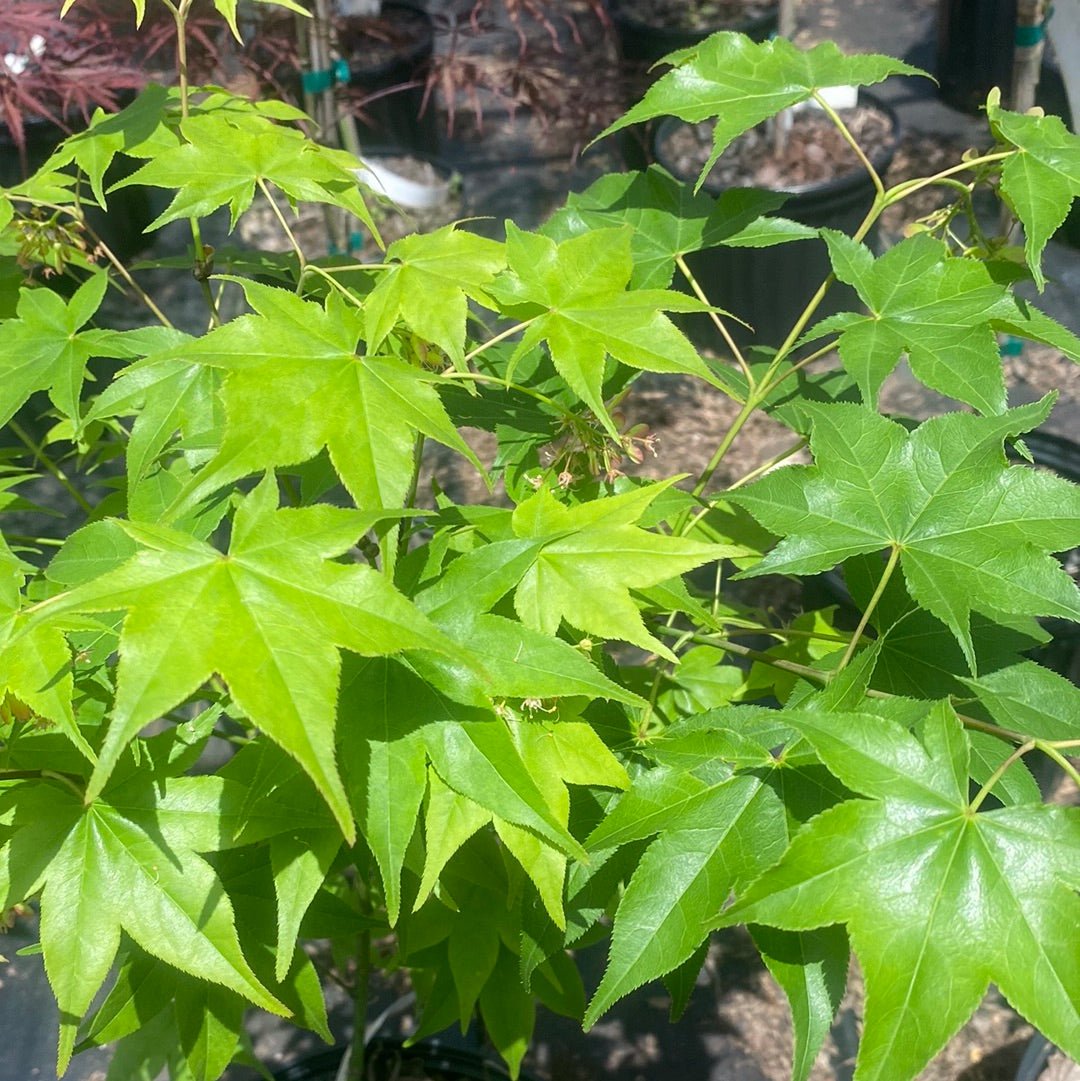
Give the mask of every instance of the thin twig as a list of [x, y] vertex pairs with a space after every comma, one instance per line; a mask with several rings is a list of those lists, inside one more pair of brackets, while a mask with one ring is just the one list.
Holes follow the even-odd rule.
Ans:
[[851, 660], [870, 619], [888, 584], [897, 565], [901, 550], [898, 545], [893, 545], [888, 561], [875, 590], [867, 606], [862, 615], [849, 644], [837, 668], [838, 672], [843, 670]]
[[74, 486], [60, 467], [44, 450], [42, 444], [37, 444], [19, 423], [13, 419], [8, 422], [8, 426], [34, 456], [35, 461], [39, 462], [46, 470], [64, 489], [86, 513], [91, 514], [94, 508]]
[[[709, 316], [731, 351], [734, 358], [747, 382], [751, 394], [755, 388], [755, 382], [750, 368], [742, 352], [732, 337], [725, 324], [717, 312], [713, 311], [710, 305]], [[709, 300], [687, 264], [683, 255], [679, 253], [676, 257], [676, 264], [683, 276], [698, 299], [705, 304], [710, 304]]]

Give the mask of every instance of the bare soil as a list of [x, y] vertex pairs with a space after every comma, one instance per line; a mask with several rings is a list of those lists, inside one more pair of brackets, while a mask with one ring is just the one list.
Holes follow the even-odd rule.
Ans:
[[[808, 108], [784, 115], [775, 122], [758, 126], [735, 139], [711, 170], [704, 184], [710, 192], [740, 186], [792, 191], [823, 183], [864, 168], [854, 151], [829, 118], [818, 109]], [[657, 146], [659, 161], [678, 177], [697, 177], [711, 154], [713, 143], [713, 123], [674, 124]], [[875, 108], [862, 106], [838, 111], [864, 153], [879, 166], [886, 162], [895, 144], [892, 121], [887, 114]], [[778, 155], [774, 124], [790, 124], [780, 143], [781, 151]]]

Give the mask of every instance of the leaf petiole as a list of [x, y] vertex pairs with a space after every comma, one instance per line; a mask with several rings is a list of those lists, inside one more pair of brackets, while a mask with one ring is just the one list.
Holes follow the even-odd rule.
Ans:
[[930, 177], [904, 181], [885, 192], [882, 210], [926, 187], [936, 184], [949, 177], [985, 164], [991, 164], [1012, 157], [1017, 151], [1011, 150], [988, 154], [959, 164], [942, 171]]
[[871, 597], [847, 648], [837, 668], [838, 672], [843, 670], [851, 660], [873, 613], [885, 590], [895, 570], [901, 551], [900, 546], [894, 545], [890, 553], [889, 559], [875, 590]]
[[[743, 354], [729, 332], [726, 325], [717, 312], [710, 310], [708, 314], [717, 329], [732, 352], [734, 358], [747, 382], [751, 394], [756, 388], [756, 383], [751, 370]], [[676, 256], [676, 265], [698, 299], [706, 304], [710, 304], [709, 299], [696, 279], [686, 262], [684, 255], [680, 254]]]
[[830, 119], [836, 127], [844, 139], [851, 147], [859, 160], [866, 169], [880, 198], [886, 193], [881, 177], [840, 116], [820, 92], [815, 90], [812, 96], [814, 100]]
[[1011, 766], [1025, 755], [1038, 746], [1038, 740], [1029, 740], [1013, 751], [1005, 761], [996, 769], [969, 804], [969, 812], [976, 812], [992, 789]]
[[493, 346], [511, 337], [527, 328], [540, 316], [538, 315], [514, 325], [494, 336], [465, 355], [464, 360], [466, 364]]

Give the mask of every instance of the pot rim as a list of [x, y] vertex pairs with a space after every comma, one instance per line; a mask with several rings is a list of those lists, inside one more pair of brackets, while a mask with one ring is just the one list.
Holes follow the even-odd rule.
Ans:
[[[608, 7], [614, 21], [640, 33], [648, 33], [658, 37], [676, 36], [683, 40], [688, 34], [698, 34], [694, 28], [666, 25], [655, 25], [643, 22], [626, 13], [621, 7], [619, 0], [609, 0]], [[769, 9], [758, 16], [745, 18], [741, 21], [718, 24], [707, 30], [699, 31], [702, 40], [714, 33], [722, 31], [747, 32], [776, 22], [778, 15], [778, 0], [772, 0]]]
[[[482, 1050], [444, 1045], [436, 1039], [422, 1041], [407, 1048], [402, 1039], [375, 1036], [367, 1044], [367, 1052], [401, 1053], [403, 1057], [418, 1060], [443, 1074], [452, 1074], [455, 1069], [467, 1069], [475, 1076], [482, 1075], [492, 1081], [502, 1081], [510, 1076], [503, 1065]], [[339, 1045], [328, 1049], [314, 1051], [275, 1071], [275, 1081], [288, 1081], [292, 1078], [302, 1078], [305, 1072], [334, 1070], [340, 1063], [347, 1049], [347, 1045]], [[525, 1070], [520, 1073], [520, 1081], [535, 1081]]]
[[[448, 164], [436, 157], [421, 152], [396, 150], [389, 148], [377, 148], [363, 154], [361, 167], [354, 170], [357, 179], [378, 194], [385, 196], [406, 209], [424, 209], [439, 205], [448, 197], [455, 173]], [[389, 158], [409, 157], [429, 163], [438, 174], [438, 179], [431, 183], [402, 176], [383, 163]]]

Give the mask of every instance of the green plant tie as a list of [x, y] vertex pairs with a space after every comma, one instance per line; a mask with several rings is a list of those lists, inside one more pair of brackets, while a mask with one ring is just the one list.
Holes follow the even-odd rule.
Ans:
[[326, 91], [335, 85], [347, 83], [351, 75], [347, 61], [339, 57], [334, 63], [332, 67], [308, 72], [303, 72], [301, 82], [303, 91], [307, 93], [316, 94]]
[[1015, 46], [1019, 48], [1024, 47], [1030, 47], [1036, 45], [1044, 39], [1045, 33], [1043, 24], [1028, 26], [1017, 26], [1015, 31], [1014, 42]]

